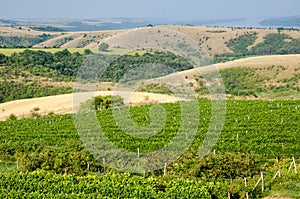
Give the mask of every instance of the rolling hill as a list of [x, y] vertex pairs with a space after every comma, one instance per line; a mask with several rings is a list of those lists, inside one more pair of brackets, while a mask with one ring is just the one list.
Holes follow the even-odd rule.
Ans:
[[[245, 58], [225, 63], [221, 63], [208, 66], [175, 73], [170, 75], [153, 80], [146, 81], [145, 85], [157, 82], [161, 79], [172, 79], [179, 76], [183, 77], [187, 82], [192, 84], [192, 88], [199, 97], [209, 97], [208, 93], [197, 93], [197, 89], [201, 87], [199, 83], [199, 77], [203, 71], [214, 70], [225, 71], [229, 69], [236, 69], [227, 73], [230, 74], [237, 74], [238, 76], [242, 75], [245, 69], [253, 69], [257, 76], [251, 76], [247, 83], [245, 79], [241, 79], [249, 87], [248, 90], [252, 89], [257, 90], [257, 88], [274, 85], [274, 90], [268, 89], [257, 93], [256, 97], [250, 94], [248, 95], [235, 95], [231, 93], [227, 93], [227, 98], [242, 99], [300, 99], [299, 92], [293, 88], [299, 88], [300, 84], [299, 73], [300, 75], [300, 55], [274, 55], [272, 56], [265, 56]], [[66, 94], [32, 99], [18, 100], [0, 104], [1, 113], [0, 114], [0, 120], [6, 120], [11, 114], [15, 114], [18, 117], [30, 117], [32, 114], [32, 110], [37, 107], [39, 108], [38, 112], [42, 115], [46, 115], [50, 113], [59, 114], [64, 114], [71, 113], [73, 105], [72, 98], [73, 94]], [[159, 94], [137, 92], [135, 97], [133, 97], [131, 104], [136, 105], [151, 103], [162, 103], [176, 101], [176, 97], [169, 95], [163, 91], [157, 90], [147, 90], [147, 88], [143, 91], [156, 92]], [[103, 82], [98, 84], [98, 89], [114, 89], [115, 85]], [[113, 91], [99, 91], [98, 95], [109, 95], [113, 93]], [[264, 77], [260, 83], [253, 84], [253, 80], [260, 79], [257, 77]], [[225, 87], [228, 86], [228, 79], [224, 79]], [[285, 90], [278, 90], [279, 85]], [[286, 87], [287, 84], [291, 84], [289, 88]], [[72, 84], [70, 83], [66, 85], [72, 86]]]
[[[256, 33], [256, 39], [246, 47], [250, 49], [264, 41], [266, 36], [270, 34], [276, 34], [278, 33], [285, 34], [290, 37], [290, 39], [300, 39], [300, 30], [290, 29], [283, 30], [279, 29], [245, 28], [235, 28], [195, 26], [169, 26], [156, 26], [155, 28], [169, 29], [184, 34], [193, 39], [196, 43], [200, 43], [201, 45], [211, 56], [224, 54], [234, 52], [227, 46], [228, 42], [241, 36]], [[92, 48], [97, 47], [100, 43], [105, 42], [117, 35], [139, 29], [146, 29], [151, 31], [151, 27], [146, 28], [142, 28], [119, 30], [92, 31], [88, 32], [49, 32], [33, 30], [32, 28], [21, 26], [23, 27], [0, 27], [1, 37], [19, 37], [23, 38], [36, 37], [44, 34], [52, 37], [31, 46], [38, 48], [50, 48], [54, 47], [69, 48]], [[111, 47], [116, 47], [119, 45], [111, 41]], [[6, 45], [4, 43], [0, 40], [0, 45]], [[123, 34], [124, 36], [123, 40], [126, 40], [126, 34]]]
[[[10, 51], [5, 55], [0, 54], [0, 100], [6, 103], [0, 103], [0, 197], [85, 197], [122, 197], [185, 198], [189, 197], [200, 198], [244, 198], [248, 193], [252, 199], [270, 196], [299, 197], [299, 175], [296, 171], [299, 166], [299, 128], [300, 70], [300, 34], [298, 30], [177, 26], [159, 26], [128, 30], [85, 32], [45, 32], [25, 27], [1, 27], [0, 46], [5, 47], [18, 44], [20, 48], [1, 48]], [[102, 109], [100, 97], [96, 115], [105, 136], [98, 135], [98, 129], [90, 129], [96, 125], [88, 122], [83, 136], [92, 136], [85, 144], [74, 122], [73, 107], [76, 112], [80, 101], [96, 95], [112, 95], [117, 88], [122, 88], [122, 76], [128, 77], [129, 83], [141, 74], [132, 66], [148, 65], [149, 61], [156, 66], [158, 60], [174, 69], [165, 76], [151, 69], [141, 76], [152, 78], [141, 81], [141, 85], [126, 103], [132, 106], [129, 117], [134, 123], [127, 123], [124, 130], [116, 120], [110, 108]], [[178, 146], [194, 137], [191, 146], [175, 161], [168, 165], [169, 156], [165, 157], [162, 149], [157, 157], [151, 156], [145, 163], [147, 170], [149, 163], [158, 164], [161, 169], [147, 173], [135, 174], [121, 173], [114, 168], [109, 168], [106, 163], [115, 158], [115, 149], [109, 151], [107, 159], [100, 158], [103, 153], [94, 154], [87, 147], [107, 149], [106, 141], [97, 143], [99, 137], [107, 137], [114, 145], [131, 152], [137, 162], [148, 153], [173, 143], [178, 133]], [[206, 100], [212, 97], [208, 91], [211, 83], [223, 84], [227, 98], [223, 124], [216, 145], [210, 146], [212, 136], [216, 135], [218, 121], [213, 120], [214, 110], [214, 101]], [[132, 129], [134, 124], [152, 127], [152, 105], [140, 106], [138, 105], [163, 103], [167, 119], [159, 132], [151, 130], [155, 135], [145, 139], [127, 134], [127, 129]], [[83, 61], [89, 61], [96, 66], [112, 59], [117, 62], [109, 62], [111, 67], [107, 70], [112, 82], [99, 82], [98, 68], [85, 71], [79, 79], [80, 85], [76, 85], [76, 91], [81, 91], [80, 99], [74, 102], [73, 85]], [[185, 103], [187, 109], [183, 111], [176, 101], [187, 101], [184, 97], [177, 99], [172, 92], [173, 87], [188, 89], [198, 97], [199, 112], [194, 114], [189, 102]], [[176, 49], [183, 49], [194, 56], [205, 56], [207, 62], [199, 63], [192, 59], [186, 60], [176, 54]], [[107, 52], [100, 53], [96, 47], [103, 42], [108, 43], [110, 47]], [[181, 130], [184, 112], [186, 112], [188, 121], [186, 132]], [[265, 180], [265, 193], [256, 185], [263, 175]], [[126, 165], [131, 156], [124, 156], [124, 160], [118, 159], [117, 164]], [[89, 116], [87, 111], [91, 108], [87, 102], [81, 119]], [[26, 50], [30, 45], [39, 48], [50, 47], [46, 50]], [[94, 77], [94, 83], [85, 81], [84, 75]], [[171, 88], [158, 84], [165, 81], [172, 83]], [[206, 153], [206, 147], [213, 152], [202, 158], [202, 152]], [[191, 68], [185, 61], [190, 61], [196, 68], [180, 71]], [[160, 110], [154, 109], [156, 116], [164, 114]], [[168, 47], [173, 50], [173, 54], [164, 53]], [[96, 93], [84, 92], [90, 88], [97, 90]], [[126, 75], [130, 68], [136, 76]], [[198, 55], [190, 47], [200, 48]], [[279, 171], [283, 173], [277, 178], [272, 177]], [[128, 96], [127, 92], [119, 92], [119, 96]], [[182, 79], [184, 84], [177, 84], [177, 79]], [[192, 135], [193, 128], [197, 129], [196, 135]], [[214, 74], [220, 74], [220, 79], [215, 78]], [[152, 51], [158, 47], [162, 52]], [[92, 55], [97, 55], [92, 59], [86, 59]], [[193, 123], [199, 114], [200, 119]], [[207, 138], [209, 147], [205, 145]], [[37, 96], [54, 95], [46, 97]], [[70, 52], [70, 48], [76, 49]]]
[[[206, 71], [220, 71], [220, 78], [223, 82], [227, 98], [240, 99], [264, 99], [268, 100], [273, 99], [300, 99], [299, 91], [300, 89], [300, 55], [273, 55], [269, 56], [261, 56], [245, 58], [224, 63], [220, 63], [184, 71], [159, 78], [162, 80], [167, 79], [171, 80], [180, 77], [185, 78], [186, 82], [191, 86], [198, 95], [200, 97], [208, 97], [207, 82], [207, 75], [202, 76], [208, 72]], [[159, 81], [159, 79], [154, 81], [150, 80], [147, 84], [152, 84]]]

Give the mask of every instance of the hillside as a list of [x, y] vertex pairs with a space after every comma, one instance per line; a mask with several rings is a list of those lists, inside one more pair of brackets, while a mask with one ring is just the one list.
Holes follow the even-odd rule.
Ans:
[[41, 31], [35, 30], [29, 27], [22, 26], [14, 27], [6, 27], [0, 26], [0, 47], [31, 47], [38, 44], [55, 37], [63, 33], [55, 32]]
[[[185, 34], [201, 45], [211, 56], [233, 53], [233, 49], [227, 46], [233, 40], [245, 35], [256, 34], [254, 40], [250, 42], [246, 47], [249, 51], [255, 46], [262, 43], [267, 35], [280, 33], [289, 36], [288, 40], [300, 38], [300, 31], [289, 29], [284, 30], [280, 29], [268, 29], [246, 28], [232, 28], [216, 27], [194, 26], [166, 26], [156, 26], [155, 29], [163, 28], [168, 29]], [[28, 37], [36, 37], [44, 34], [50, 36], [44, 40], [33, 44], [32, 46], [39, 48], [44, 47], [50, 48], [54, 47], [63, 48], [92, 48], [97, 47], [100, 43], [105, 42], [110, 39], [118, 35], [123, 34], [124, 38], [122, 40], [126, 40], [126, 33], [138, 29], [118, 30], [92, 31], [88, 32], [48, 32], [38, 31], [25, 27], [13, 27], [15, 28], [7, 27], [0, 27], [0, 32], [3, 38], [18, 37], [28, 39]], [[118, 47], [119, 45], [111, 41], [111, 47]], [[0, 41], [0, 45], [10, 46], [4, 43]], [[151, 30], [151, 28], [137, 28], [140, 29]], [[24, 46], [29, 45], [28, 43], [24, 42]]]
[[35, 30], [29, 27], [23, 26], [8, 27], [6, 26], [0, 26], [0, 31], [2, 36], [16, 36], [20, 37], [27, 36], [37, 36], [43, 34], [58, 35], [62, 33], [63, 32], [55, 32], [43, 31]]
[[[188, 35], [196, 41], [200, 41], [205, 49], [213, 56], [217, 54], [232, 53], [232, 50], [228, 48], [226, 44], [229, 40], [237, 38], [240, 36], [247, 34], [257, 33], [257, 37], [253, 44], [249, 44], [249, 49], [258, 44], [264, 42], [264, 37], [270, 34], [274, 34], [278, 33], [278, 29], [267, 29], [245, 28], [231, 28], [209, 27], [202, 27], [184, 26], [180, 27], [172, 26], [166, 26], [166, 27], [183, 33]], [[284, 30], [280, 33], [286, 34], [293, 38], [298, 39], [300, 38], [300, 31], [294, 30]]]
[[[0, 102], [5, 102], [14, 100], [72, 93], [72, 82], [75, 81], [78, 69], [87, 61], [91, 63], [106, 59], [109, 64], [104, 72], [95, 72], [96, 69], [86, 70], [85, 76], [96, 78], [94, 80], [102, 82], [98, 85], [98, 91], [111, 89], [115, 86], [110, 81], [117, 82], [126, 74], [132, 78], [144, 78], [145, 75], [149, 78], [157, 78], [177, 71], [182, 71], [174, 76], [179, 75], [185, 79], [189, 85], [200, 97], [204, 97], [208, 94], [204, 79], [200, 77], [202, 71], [214, 68], [221, 70], [221, 74], [223, 78], [227, 96], [237, 99], [241, 98], [252, 99], [299, 99], [299, 55], [278, 55], [250, 57], [203, 67], [200, 68], [201, 70], [196, 69], [188, 70], [194, 67], [183, 58], [173, 53], [152, 51], [132, 51], [131, 53], [119, 54], [98, 54], [87, 50], [79, 49], [62, 50], [56, 49], [35, 50], [19, 49], [18, 53], [11, 53], [10, 49], [2, 49], [7, 55], [0, 54]], [[147, 74], [127, 74], [129, 72], [140, 66], [147, 66], [147, 68], [157, 65], [162, 64], [170, 69], [167, 71], [154, 72], [157, 68], [147, 72]], [[153, 85], [152, 88], [141, 88], [141, 91], [152, 92], [157, 92], [163, 94], [168, 94], [168, 90], [161, 88], [153, 89]], [[119, 40], [125, 37], [121, 36], [106, 40], [121, 45], [125, 45], [127, 43]], [[151, 28], [142, 30], [148, 33]]]
[[[230, 53], [233, 53], [232, 49], [231, 49], [226, 45], [229, 41], [237, 38], [243, 35], [256, 33], [257, 38], [253, 41], [255, 42], [249, 44], [248, 49], [250, 49], [255, 46], [263, 42], [265, 37], [270, 34], [278, 34], [278, 29], [273, 29], [237, 28], [230, 28], [208, 27], [179, 26], [157, 26], [156, 28], [164, 28], [172, 30], [181, 33], [185, 34], [193, 39], [197, 43], [201, 43], [201, 46], [212, 56]], [[116, 47], [120, 46], [120, 41], [127, 42], [131, 42], [126, 46], [134, 46], [134, 43], [142, 43], [139, 40], [135, 41], [131, 41], [126, 38], [128, 34], [125, 33], [133, 31], [136, 29], [129, 29], [131, 30], [113, 31], [104, 31], [83, 33], [79, 36], [73, 41], [66, 42], [62, 47], [76, 48], [77, 47], [88, 47], [86, 48], [96, 47], [99, 43], [104, 42], [110, 43], [111, 47]], [[296, 30], [284, 30], [280, 33], [290, 36], [291, 38], [298, 39], [300, 38], [300, 31]], [[46, 42], [35, 46], [38, 47], [51, 47], [55, 46], [55, 42], [50, 45]], [[71, 36], [72, 37], [75, 33], [66, 33], [65, 37]], [[114, 42], [114, 36], [118, 36], [118, 42]], [[122, 37], [116, 33], [123, 33]], [[151, 31], [151, 28], [144, 28], [147, 30]], [[155, 42], [150, 40], [147, 42]], [[86, 35], [85, 37], [81, 35]]]
[[[299, 90], [300, 92], [300, 55], [273, 55], [271, 56], [261, 56], [245, 58], [233, 61], [211, 65], [184, 71], [169, 75], [159, 79], [172, 79], [180, 77], [185, 78], [187, 83], [197, 93], [199, 97], [208, 97], [208, 91], [205, 78], [206, 71], [216, 70], [220, 71], [220, 74], [223, 81], [226, 92], [228, 98], [239, 99], [300, 99]], [[159, 81], [155, 80], [155, 81], [149, 80], [148, 85]], [[164, 93], [164, 91], [157, 89], [157, 93]], [[142, 90], [147, 92], [147, 87]]]
[[[38, 50], [40, 49], [23, 49], [16, 53], [12, 53], [9, 55], [0, 54], [0, 103], [19, 99], [23, 99], [70, 93], [72, 92], [72, 83], [78, 78], [87, 81], [102, 81], [98, 86], [98, 90], [107, 90], [113, 87], [113, 82], [117, 82], [128, 72], [141, 64], [149, 65], [154, 63], [166, 65], [172, 70], [165, 71], [161, 73], [155, 73], [151, 72], [151, 78], [159, 77], [174, 72], [193, 68], [193, 66], [181, 57], [169, 52], [157, 52], [135, 51], [135, 53], [115, 54], [104, 54], [94, 53], [87, 49], [80, 53], [80, 49], [72, 49], [71, 53], [68, 49], [61, 50], [53, 49]], [[78, 73], [78, 70], [84, 71], [84, 73]], [[5, 49], [1, 51], [10, 53]], [[98, 64], [105, 62], [106, 65]], [[103, 72], [103, 67], [107, 68]], [[87, 77], [92, 79], [85, 80]], [[87, 70], [82, 70], [84, 67]], [[142, 74], [137, 75], [142, 77]], [[86, 65], [87, 62], [91, 64]], [[93, 66], [93, 68], [86, 68]], [[95, 63], [95, 65], [89, 65]]]
[[[285, 78], [287, 78], [292, 77], [295, 73], [298, 74], [300, 69], [300, 55], [271, 55], [269, 56], [261, 56], [245, 58], [240, 59], [224, 63], [220, 63], [209, 66], [202, 67], [201, 70], [204, 71], [207, 69], [212, 68], [216, 68], [217, 70], [221, 70], [238, 67], [240, 67], [261, 68], [261, 72], [260, 73], [262, 74], [269, 73], [265, 71], [266, 67], [277, 66], [282, 66], [287, 67], [287, 69], [283, 71], [281, 71], [279, 75], [274, 81], [281, 80]], [[200, 69], [197, 68], [193, 69], [180, 72], [178, 73], [183, 76], [187, 76], [189, 80], [193, 80], [195, 76], [199, 74], [199, 70]]]
[[[273, 85], [272, 89], [269, 89], [259, 92], [254, 97], [252, 92], [247, 95], [236, 93], [227, 93], [228, 98], [243, 99], [300, 99], [298, 88], [300, 87], [300, 81], [299, 77], [300, 71], [300, 55], [274, 55], [272, 56], [265, 56], [246, 58], [225, 63], [221, 63], [205, 67], [193, 69], [176, 73], [162, 78], [161, 79], [181, 76], [188, 82], [192, 84], [193, 90], [201, 97], [207, 97], [207, 93], [203, 93], [199, 92], [200, 85], [199, 82], [201, 71], [204, 71], [215, 68], [221, 71], [225, 71], [229, 69], [233, 69], [233, 71], [227, 71], [227, 74], [241, 76], [241, 80], [236, 77], [232, 80], [236, 82], [240, 81], [241, 85], [248, 86], [248, 90], [250, 92], [252, 88], [256, 93], [259, 88], [263, 88], [265, 85], [269, 88]], [[31, 116], [34, 108], [38, 107], [40, 115], [46, 115], [50, 113], [63, 114], [72, 112], [72, 94], [61, 95], [39, 98], [14, 101], [0, 104], [0, 108], [2, 111], [0, 114], [0, 120], [6, 120], [10, 114], [14, 114], [18, 117]], [[151, 89], [146, 87], [143, 91], [148, 92], [161, 93], [159, 94], [153, 94], [137, 93], [137, 97], [132, 99], [132, 104], [138, 104], [158, 102], [160, 103], [173, 101], [175, 99], [167, 91], [161, 88], [157, 88]], [[110, 83], [103, 83], [98, 84], [98, 89], [102, 90], [113, 89], [116, 85]], [[244, 69], [253, 69], [256, 76], [252, 76], [248, 80], [242, 76], [244, 73], [250, 71]], [[73, 87], [72, 83], [62, 83], [51, 84], [57, 86], [66, 86]], [[225, 87], [229, 85], [229, 81], [226, 77], [223, 81], [225, 82]], [[98, 93], [107, 95], [113, 93], [108, 91]], [[257, 79], [261, 79], [261, 82], [256, 82]], [[241, 90], [235, 91], [240, 93]], [[287, 88], [287, 84], [291, 85]], [[282, 90], [279, 90], [279, 85]], [[262, 79], [258, 77], [265, 77]], [[146, 98], [147, 100], [143, 102]]]
[[46, 48], [44, 47], [51, 48], [55, 47], [58, 48], [96, 48], [100, 43], [103, 39], [107, 38], [112, 37], [117, 34], [123, 32], [122, 30], [116, 30], [108, 31], [110, 30], [106, 31], [101, 31], [87, 32], [83, 32], [65, 33], [59, 36], [41, 43], [34, 46], [34, 47], [39, 48]]

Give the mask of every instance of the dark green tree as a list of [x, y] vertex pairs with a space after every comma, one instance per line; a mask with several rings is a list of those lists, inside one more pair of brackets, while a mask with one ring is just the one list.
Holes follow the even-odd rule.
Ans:
[[106, 52], [107, 52], [107, 50], [109, 47], [110, 46], [106, 43], [101, 43], [99, 46], [99, 51]]
[[89, 49], [85, 49], [84, 52], [85, 56], [86, 55], [92, 54], [92, 51]]
[[0, 53], [0, 64], [3, 64], [5, 61], [6, 56], [5, 55]]

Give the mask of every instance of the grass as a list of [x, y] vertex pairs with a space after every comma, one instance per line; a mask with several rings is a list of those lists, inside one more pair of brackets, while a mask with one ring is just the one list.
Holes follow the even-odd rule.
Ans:
[[140, 55], [142, 55], [148, 51], [144, 50], [133, 50], [118, 48], [111, 48], [106, 52], [101, 52], [95, 49], [91, 50], [94, 52], [103, 54], [108, 55], [126, 55], [124, 54], [131, 55], [135, 55], [137, 53]]
[[277, 179], [280, 183], [276, 183], [273, 187], [272, 185], [272, 189], [268, 194], [269, 196], [279, 198], [291, 198], [300, 199], [300, 183], [296, 181], [299, 179], [299, 174], [291, 173], [293, 174], [289, 174], [289, 177], [285, 177]]
[[260, 99], [270, 99], [285, 100], [289, 99], [293, 100], [296, 99], [300, 99], [300, 95], [299, 92], [290, 89], [290, 90], [283, 91], [279, 92], [271, 92], [273, 91], [264, 92], [260, 93], [259, 96]]
[[0, 173], [8, 173], [12, 172], [16, 170], [16, 163], [14, 162], [0, 162]]
[[149, 84], [147, 85], [146, 85], [142, 87], [137, 90], [139, 92], [145, 92], [154, 93], [163, 94], [172, 95], [173, 93], [169, 88], [162, 85], [156, 84]]
[[15, 52], [16, 53], [22, 52], [26, 49], [23, 49], [19, 48], [21, 49], [17, 48], [1, 48], [0, 51], [0, 53], [5, 55], [8, 56], [9, 56]]

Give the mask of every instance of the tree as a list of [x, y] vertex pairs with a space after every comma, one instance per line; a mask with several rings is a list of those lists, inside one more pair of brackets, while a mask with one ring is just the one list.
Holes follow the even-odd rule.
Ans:
[[7, 120], [9, 121], [12, 120], [17, 120], [18, 119], [16, 115], [12, 114], [10, 114]]
[[5, 55], [0, 53], [0, 64], [3, 64], [5, 61], [6, 56]]
[[101, 43], [99, 46], [99, 50], [103, 52], [106, 52], [109, 47], [110, 46], [106, 43]]
[[86, 55], [92, 54], [92, 51], [89, 49], [85, 49], [84, 52], [85, 56]]

